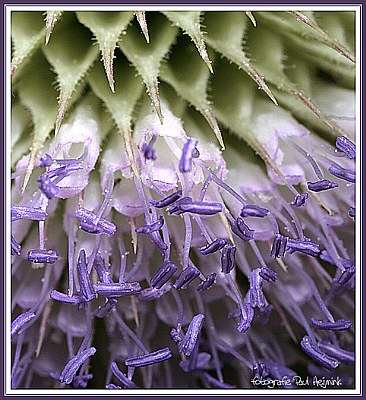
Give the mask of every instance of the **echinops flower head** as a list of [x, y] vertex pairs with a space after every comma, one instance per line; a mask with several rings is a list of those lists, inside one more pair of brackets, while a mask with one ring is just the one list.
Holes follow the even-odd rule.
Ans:
[[11, 226], [12, 291], [11, 295], [12, 389], [60, 389], [251, 389], [288, 377], [294, 390], [299, 377], [318, 376], [331, 377], [334, 372], [342, 381], [342, 388], [354, 388], [355, 332], [355, 210], [356, 193], [355, 11], [346, 11], [108, 11], [59, 11], [35, 12], [14, 10], [11, 14], [12, 53], [11, 74], [12, 97], [11, 132], [12, 165]]

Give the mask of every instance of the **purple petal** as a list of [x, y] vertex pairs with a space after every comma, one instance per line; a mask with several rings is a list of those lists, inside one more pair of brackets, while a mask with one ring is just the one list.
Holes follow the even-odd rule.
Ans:
[[263, 281], [259, 273], [260, 273], [260, 268], [257, 268], [252, 271], [250, 275], [250, 303], [253, 308], [257, 307], [261, 308], [265, 306], [265, 300], [264, 295], [262, 289]]
[[319, 342], [318, 344], [319, 348], [329, 356], [338, 360], [345, 364], [350, 364], [350, 365], [354, 364], [355, 358], [355, 353], [353, 352], [347, 351], [327, 342]]
[[305, 203], [308, 198], [308, 193], [304, 193], [296, 196], [294, 202], [293, 200], [290, 204], [297, 207], [300, 207], [305, 204]]
[[286, 251], [290, 250], [293, 251], [298, 251], [307, 255], [313, 256], [317, 256], [319, 254], [320, 250], [320, 246], [317, 244], [307, 240], [293, 239], [288, 238], [290, 239], [287, 240]]
[[239, 309], [240, 320], [238, 325], [237, 328], [239, 332], [244, 333], [250, 328], [252, 321], [254, 317], [254, 311], [251, 305], [247, 303], [244, 303], [243, 307], [245, 312], [245, 315], [243, 315], [242, 311]]
[[270, 281], [271, 281], [275, 282], [277, 277], [277, 273], [271, 269], [267, 267], [261, 267], [259, 274], [262, 278], [269, 282]]
[[11, 236], [11, 254], [14, 255], [18, 255], [18, 257], [21, 253], [21, 245], [17, 242], [13, 236], [12, 234]]

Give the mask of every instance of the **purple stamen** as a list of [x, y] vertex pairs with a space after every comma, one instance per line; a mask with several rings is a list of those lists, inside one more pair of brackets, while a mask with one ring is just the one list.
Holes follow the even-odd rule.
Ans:
[[39, 188], [48, 199], [51, 199], [56, 196], [59, 192], [59, 187], [54, 184], [48, 176], [47, 174], [43, 174], [39, 176], [37, 180], [40, 184]]
[[235, 258], [236, 248], [237, 247], [226, 244], [222, 250], [221, 257], [221, 272], [226, 273], [224, 274], [229, 274], [234, 267], [235, 265]]
[[202, 255], [206, 255], [211, 254], [217, 251], [222, 249], [225, 245], [226, 244], [226, 240], [222, 239], [216, 239], [216, 240], [202, 247], [198, 248], [198, 250]]
[[99, 307], [95, 314], [96, 317], [99, 318], [103, 318], [107, 315], [108, 315], [111, 310], [115, 307], [118, 301], [115, 299], [109, 298], [103, 305]]
[[288, 238], [278, 233], [276, 235], [275, 233], [273, 245], [271, 251], [271, 257], [275, 258], [279, 258], [284, 256], [286, 249]]
[[141, 302], [147, 302], [155, 300], [159, 298], [165, 294], [170, 291], [171, 287], [172, 286], [168, 283], [164, 285], [159, 289], [153, 288], [147, 288], [140, 291], [137, 298]]
[[[320, 255], [320, 259], [321, 259], [333, 265], [336, 265], [334, 261], [326, 250], [323, 250]], [[353, 261], [348, 259], [341, 258], [339, 259], [343, 267], [346, 268], [346, 269], [354, 266], [354, 262]]]
[[40, 209], [41, 208], [36, 208], [27, 206], [23, 206], [11, 205], [11, 222], [18, 221], [16, 220], [23, 219], [30, 219], [36, 221], [45, 221], [45, 220], [47, 216], [46, 212]]
[[253, 365], [253, 374], [254, 378], [262, 379], [268, 377], [269, 375], [269, 374], [264, 363], [260, 363], [260, 362]]
[[188, 285], [195, 279], [200, 275], [200, 271], [196, 268], [193, 266], [189, 266], [182, 271], [173, 285], [174, 288], [178, 290], [183, 289], [187, 289]]
[[263, 283], [262, 277], [260, 275], [260, 268], [256, 268], [251, 272], [250, 277], [250, 292], [249, 290], [250, 298], [250, 303], [253, 308], [257, 307], [260, 308], [264, 307], [266, 303], [262, 289]]
[[40, 158], [40, 166], [41, 168], [45, 168], [51, 166], [53, 163], [54, 162], [52, 157], [48, 154], [45, 154], [44, 156]]
[[95, 257], [93, 265], [97, 272], [99, 279], [102, 283], [113, 283], [111, 272], [106, 266], [102, 257], [100, 253], [98, 252]]
[[98, 283], [94, 284], [94, 288], [97, 293], [100, 297], [115, 298], [124, 296], [128, 296], [137, 294], [141, 291], [141, 287], [139, 282], [131, 282], [129, 283]]
[[239, 217], [230, 223], [231, 227], [231, 230], [239, 237], [243, 240], [248, 241], [253, 239], [254, 237], [254, 230], [250, 229], [246, 224], [242, 218]]
[[333, 322], [329, 321], [322, 321], [316, 320], [313, 318], [311, 318], [311, 322], [314, 328], [320, 330], [324, 330], [341, 331], [345, 330], [352, 329], [353, 326], [350, 320], [341, 319]]
[[336, 283], [340, 285], [344, 285], [350, 281], [353, 277], [355, 274], [355, 267], [353, 266], [350, 267], [345, 269], [341, 274], [337, 280], [335, 280]]
[[211, 359], [211, 355], [205, 352], [201, 352], [197, 354], [197, 357], [194, 355], [188, 359], [184, 360], [182, 360], [179, 364], [183, 371], [187, 373], [191, 371], [198, 370], [207, 370], [207, 365]]
[[330, 357], [321, 351], [318, 346], [316, 346], [310, 338], [309, 336], [304, 336], [302, 340], [301, 341], [301, 347], [305, 353], [328, 370], [333, 370], [338, 367], [339, 363], [335, 358]]
[[77, 264], [78, 274], [79, 272], [81, 291], [86, 300], [86, 301], [90, 301], [94, 299], [96, 296], [93, 286], [91, 282], [90, 276], [88, 272], [86, 260], [86, 254], [84, 249], [81, 249], [79, 253]]
[[72, 382], [75, 375], [77, 371], [86, 360], [91, 356], [95, 354], [96, 350], [94, 347], [90, 347], [74, 357], [67, 363], [65, 367], [60, 376], [60, 382], [63, 383], [69, 384]]
[[192, 162], [195, 151], [198, 141], [195, 139], [188, 139], [183, 148], [179, 164], [179, 171], [183, 173], [190, 172], [192, 169]]
[[206, 290], [212, 287], [213, 284], [215, 283], [217, 274], [215, 273], [211, 273], [213, 274], [209, 274], [204, 281], [199, 284], [198, 284], [196, 289], [198, 292]]
[[46, 263], [53, 264], [58, 260], [58, 256], [55, 250], [33, 249], [35, 250], [29, 250], [28, 253], [28, 261], [30, 261], [34, 263]]
[[308, 193], [304, 193], [296, 196], [294, 202], [293, 200], [290, 204], [296, 207], [300, 207], [305, 204], [305, 203], [308, 198]]
[[355, 354], [356, 353], [347, 351], [327, 342], [319, 342], [318, 344], [319, 348], [329, 356], [338, 360], [346, 364], [354, 364], [355, 358]]
[[150, 281], [151, 286], [154, 288], [159, 289], [171, 278], [173, 274], [177, 271], [178, 267], [174, 264], [167, 260], [162, 265], [155, 273], [152, 277]]
[[254, 205], [253, 205], [248, 204], [244, 206], [241, 211], [241, 217], [259, 217], [261, 218], [266, 216], [269, 214], [269, 210], [268, 210], [265, 208], [264, 208]]
[[73, 387], [78, 389], [83, 388], [85, 389], [87, 386], [87, 381], [93, 379], [93, 375], [91, 374], [86, 374], [88, 375], [75, 376], [72, 381]]
[[106, 385], [105, 388], [109, 390], [122, 390], [122, 388], [112, 383], [110, 383]]
[[65, 303], [74, 304], [78, 304], [85, 303], [86, 299], [82, 295], [78, 294], [72, 295], [74, 296], [69, 296], [56, 290], [52, 290], [50, 294], [50, 297], [55, 300], [58, 301]]
[[19, 332], [20, 329], [29, 323], [32, 319], [36, 317], [36, 316], [37, 315], [30, 311], [28, 311], [19, 315], [11, 324], [11, 337], [18, 332]]
[[78, 220], [80, 224], [80, 228], [86, 232], [94, 234], [102, 234], [110, 236], [116, 232], [116, 227], [113, 223], [102, 218], [100, 218], [96, 224], [97, 216], [92, 212], [84, 208], [79, 208], [75, 214], [75, 215]]
[[181, 342], [182, 340], [181, 334], [178, 332], [176, 328], [172, 328], [170, 332], [170, 339], [177, 344]]
[[18, 255], [18, 257], [21, 253], [21, 245], [17, 242], [13, 236], [12, 234], [11, 236], [11, 254], [14, 255]]
[[189, 357], [191, 354], [197, 343], [198, 337], [201, 330], [204, 317], [203, 313], [198, 315], [194, 316], [190, 323], [186, 333], [179, 345], [179, 352], [183, 353], [185, 356]]
[[298, 251], [305, 254], [312, 256], [316, 256], [319, 254], [320, 250], [320, 246], [317, 244], [310, 241], [297, 239], [292, 239], [288, 238], [286, 247], [286, 251], [290, 250], [291, 252], [294, 251]]
[[179, 209], [179, 212], [173, 212], [178, 215], [185, 212], [189, 212], [194, 214], [203, 215], [214, 215], [218, 213], [222, 212], [222, 205], [221, 203], [199, 202], [192, 202], [194, 201], [188, 202], [189, 201], [181, 202], [179, 201], [176, 203]]
[[328, 169], [329, 172], [333, 175], [339, 178], [349, 182], [354, 183], [356, 182], [356, 178], [355, 171], [348, 169], [346, 169], [336, 164], [332, 164]]
[[352, 159], [356, 157], [356, 147], [354, 143], [344, 136], [343, 136], [336, 138], [336, 147], [345, 154], [348, 158]]
[[275, 282], [277, 277], [277, 273], [271, 269], [265, 266], [263, 267], [261, 267], [260, 270], [259, 275], [268, 282], [271, 281]]
[[164, 220], [162, 216], [160, 216], [159, 219], [151, 224], [148, 224], [136, 229], [135, 231], [138, 233], [151, 234], [149, 233], [155, 232], [161, 229], [164, 224]]
[[[238, 324], [237, 328], [239, 332], [244, 333], [250, 328], [252, 320], [253, 320], [254, 316], [254, 311], [251, 305], [247, 303], [244, 303], [242, 308], [239, 312], [240, 320]], [[245, 316], [243, 312], [243, 310], [245, 312]]]
[[151, 204], [156, 208], [162, 208], [166, 207], [175, 202], [182, 196], [182, 190], [178, 190], [170, 195], [160, 200], [161, 201], [150, 200], [150, 204]]
[[162, 362], [172, 357], [171, 350], [167, 347], [157, 351], [140, 356], [129, 358], [125, 361], [125, 365], [129, 367], [142, 367], [153, 364], [157, 363]]
[[156, 135], [153, 135], [149, 143], [145, 143], [141, 146], [141, 150], [145, 158], [145, 159], [149, 159], [156, 160], [157, 156], [156, 158], [155, 150], [153, 148], [154, 143], [155, 143], [157, 138]]
[[349, 216], [353, 218], [354, 220], [355, 218], [355, 209], [354, 207], [350, 207], [349, 210]]
[[315, 192], [318, 192], [338, 187], [338, 184], [330, 181], [326, 179], [321, 180], [316, 182], [307, 182], [308, 189]]
[[111, 365], [111, 369], [114, 376], [123, 384], [125, 388], [132, 389], [140, 388], [136, 385], [136, 384], [126, 377], [126, 375], [122, 373], [115, 362], [112, 362]]
[[237, 387], [238, 386], [231, 385], [220, 381], [214, 378], [209, 374], [206, 372], [204, 372], [203, 375], [204, 379], [213, 387], [219, 389], [236, 389]]
[[183, 213], [185, 211], [182, 211], [181, 206], [183, 204], [191, 204], [192, 202], [192, 198], [188, 197], [183, 197], [178, 200], [168, 208], [168, 213], [170, 214], [179, 215]]

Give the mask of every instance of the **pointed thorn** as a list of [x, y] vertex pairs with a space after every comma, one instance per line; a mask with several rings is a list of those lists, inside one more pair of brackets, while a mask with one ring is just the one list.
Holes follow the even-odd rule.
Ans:
[[256, 21], [252, 13], [253, 12], [247, 11], [245, 13], [252, 23], [255, 28], [257, 25]]
[[159, 119], [161, 124], [163, 124], [163, 117], [161, 109], [159, 92], [158, 89], [158, 84], [157, 79], [154, 79], [153, 83], [152, 85], [148, 84], [148, 91], [154, 106]]
[[102, 56], [104, 67], [108, 82], [112, 92], [115, 93], [114, 80], [113, 62], [114, 56], [114, 52], [112, 48], [103, 48], [102, 51]]
[[64, 100], [62, 95], [60, 95], [59, 106], [55, 124], [55, 135], [56, 137], [61, 127], [63, 119], [65, 115], [67, 109], [68, 103], [68, 99], [66, 100]]
[[36, 157], [40, 147], [38, 144], [34, 144], [32, 147], [32, 149], [30, 155], [30, 159], [27, 167], [26, 172], [21, 190], [23, 194], [29, 181], [33, 170], [34, 168]]
[[149, 36], [148, 29], [145, 16], [145, 11], [139, 11], [135, 13], [138, 22], [145, 37], [147, 43], [149, 43]]

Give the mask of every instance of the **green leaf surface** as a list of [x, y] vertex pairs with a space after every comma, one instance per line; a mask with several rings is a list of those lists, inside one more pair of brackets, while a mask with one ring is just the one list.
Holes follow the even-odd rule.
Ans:
[[58, 110], [55, 127], [55, 134], [57, 134], [60, 127], [71, 98], [77, 87], [82, 81], [88, 70], [96, 59], [98, 54], [98, 48], [92, 44], [90, 31], [77, 23], [74, 14], [70, 13], [65, 13], [59, 24], [55, 27], [51, 41], [43, 50], [47, 59], [52, 66], [57, 76], [57, 80], [59, 88]]
[[213, 73], [211, 62], [208, 55], [205, 43], [205, 40], [201, 31], [201, 24], [200, 24], [202, 12], [200, 11], [167, 11], [162, 13], [177, 26], [190, 36], [195, 45], [201, 57], [208, 67], [211, 73]]
[[41, 51], [38, 51], [32, 58], [32, 63], [26, 66], [26, 73], [27, 79], [25, 84], [19, 86], [18, 91], [19, 99], [27, 108], [31, 113], [34, 129], [29, 163], [23, 187], [24, 189], [29, 179], [34, 166], [35, 160], [45, 141], [54, 127], [54, 123], [57, 113], [57, 92], [54, 87], [55, 75], [51, 70], [49, 65]]
[[143, 92], [143, 85], [141, 79], [135, 74], [135, 70], [122, 57], [118, 57], [115, 66], [116, 71], [115, 78], [115, 93], [111, 92], [104, 78], [103, 68], [99, 63], [94, 65], [89, 74], [88, 79], [90, 86], [94, 92], [104, 103], [116, 124], [120, 133], [124, 140], [128, 157], [137, 175], [137, 171], [134, 160], [131, 136], [131, 123], [134, 110], [137, 102]]
[[134, 66], [142, 78], [146, 86], [149, 95], [160, 120], [162, 123], [163, 117], [161, 110], [158, 88], [158, 78], [161, 64], [164, 58], [168, 53], [178, 33], [178, 29], [170, 25], [169, 21], [160, 14], [156, 14], [149, 22], [149, 32], [150, 42], [147, 43], [143, 36], [137, 23], [132, 24], [128, 29], [126, 35], [117, 43], [124, 54]]
[[213, 108], [216, 117], [223, 125], [240, 138], [245, 140], [250, 147], [261, 157], [263, 161], [271, 167], [281, 178], [286, 184], [287, 181], [267, 152], [261, 143], [256, 139], [256, 135], [260, 135], [260, 132], [254, 132], [251, 125], [252, 116], [254, 112], [254, 107], [256, 91], [256, 87], [247, 75], [241, 73], [234, 65], [230, 64], [224, 59], [220, 59], [215, 65], [215, 73], [211, 81], [212, 93], [214, 99]]
[[133, 17], [133, 12], [86, 12], [84, 11], [76, 13], [78, 20], [89, 29], [94, 34], [99, 46], [102, 56], [103, 63], [108, 82], [112, 91], [114, 92], [114, 81], [113, 64], [114, 54], [118, 40], [127, 27]]
[[205, 12], [204, 25], [206, 26], [207, 34], [206, 40], [209, 45], [219, 53], [225, 56], [229, 61], [234, 63], [241, 69], [247, 73], [256, 83], [260, 89], [264, 91], [273, 102], [277, 105], [277, 102], [267, 85], [264, 79], [251, 63], [243, 50], [243, 40], [249, 20], [248, 20], [244, 12]]
[[354, 63], [336, 51], [326, 43], [322, 34], [298, 20], [292, 15], [284, 13], [279, 13], [257, 12], [256, 15], [258, 26], [262, 24], [266, 25], [268, 29], [275, 33], [281, 34], [286, 41], [286, 47], [297, 53], [297, 57], [303, 57], [309, 61], [332, 74], [342, 77], [351, 84], [355, 76], [355, 72]]
[[[283, 38], [279, 35], [274, 33], [265, 27], [261, 26], [254, 29], [249, 29], [247, 39], [247, 44], [251, 49], [251, 53], [255, 62], [255, 66], [259, 72], [265, 76], [280, 105], [285, 107], [295, 116], [299, 119], [308, 123], [313, 127], [328, 134], [343, 135], [344, 133], [340, 128], [323, 113], [311, 99], [311, 75], [317, 72], [309, 69], [307, 62], [302, 61], [299, 63], [296, 57], [292, 58], [292, 53], [285, 53]], [[283, 60], [286, 59], [286, 65], [291, 67], [285, 67]]]
[[214, 132], [222, 148], [225, 148], [221, 132], [209, 102], [207, 93], [209, 80], [211, 74], [200, 58], [196, 51], [190, 44], [190, 40], [185, 36], [181, 36], [173, 49], [168, 62], [162, 69], [161, 79], [171, 85], [179, 96], [183, 97], [186, 101], [195, 107], [204, 117]]
[[25, 12], [13, 11], [11, 14], [11, 31], [13, 50], [11, 65], [11, 78], [13, 78], [19, 68], [24, 62], [28, 61], [36, 49], [41, 45], [45, 32], [43, 17], [41, 12]]

